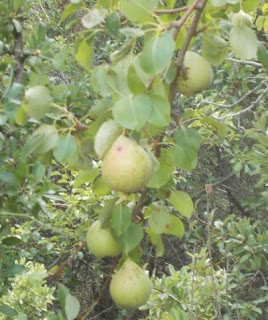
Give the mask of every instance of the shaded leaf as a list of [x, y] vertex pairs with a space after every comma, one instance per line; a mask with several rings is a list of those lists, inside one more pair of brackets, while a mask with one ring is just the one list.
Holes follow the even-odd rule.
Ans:
[[67, 135], [63, 136], [58, 139], [57, 144], [54, 148], [54, 155], [57, 161], [61, 162], [65, 161], [69, 158], [76, 152], [77, 148], [77, 144], [74, 136], [69, 133]]
[[11, 237], [7, 237], [3, 239], [2, 240], [2, 244], [8, 246], [14, 246], [20, 244], [21, 244], [22, 240], [20, 238], [13, 236], [9, 236]]
[[127, 230], [130, 225], [131, 221], [132, 212], [130, 208], [125, 205], [121, 204], [115, 206], [112, 211], [111, 214], [111, 221], [110, 225], [111, 227], [118, 236], [119, 236]]
[[147, 73], [151, 75], [156, 75], [161, 72], [167, 67], [168, 67], [171, 61], [175, 47], [175, 44], [173, 38], [173, 32], [168, 31], [164, 34], [151, 37], [150, 39], [146, 41], [140, 59], [140, 64], [143, 70]]
[[170, 106], [168, 101], [162, 97], [154, 94], [150, 96], [152, 103], [152, 113], [151, 111], [149, 122], [150, 122], [157, 126], [163, 127], [168, 125], [170, 121]]
[[143, 238], [143, 231], [141, 225], [131, 222], [131, 223], [126, 231], [122, 234], [120, 236], [115, 233], [113, 233], [115, 239], [124, 252], [126, 254], [127, 254], [133, 250], [139, 245]]

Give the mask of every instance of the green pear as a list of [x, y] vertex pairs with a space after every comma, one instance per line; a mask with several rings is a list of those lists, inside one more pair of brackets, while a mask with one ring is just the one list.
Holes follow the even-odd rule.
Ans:
[[99, 258], [108, 257], [113, 257], [118, 255], [122, 252], [120, 248], [112, 236], [111, 232], [109, 228], [103, 228], [101, 227], [101, 223], [98, 219], [89, 227], [86, 238], [87, 243], [89, 251], [94, 255]]
[[113, 275], [110, 285], [110, 294], [114, 302], [118, 305], [124, 308], [131, 309], [135, 309], [145, 304], [149, 298], [151, 293], [152, 286], [150, 278], [147, 275], [144, 270], [139, 267], [136, 263], [129, 259], [127, 259], [119, 270]]
[[104, 158], [102, 166], [102, 177], [106, 184], [113, 190], [128, 193], [138, 192], [143, 187], [147, 184], [152, 173], [152, 160], [146, 151], [138, 144], [134, 141], [124, 136], [120, 135], [113, 144]]
[[196, 53], [191, 51], [187, 51], [184, 58], [183, 67], [180, 71], [177, 84], [178, 91], [182, 94], [187, 96], [191, 96], [205, 89], [210, 86], [213, 80], [213, 71], [211, 65], [200, 55]]
[[120, 134], [122, 130], [122, 128], [118, 125], [116, 121], [112, 120], [108, 120], [101, 125], [95, 136], [94, 145], [94, 147], [95, 151], [100, 159], [102, 159], [105, 155], [113, 143]]

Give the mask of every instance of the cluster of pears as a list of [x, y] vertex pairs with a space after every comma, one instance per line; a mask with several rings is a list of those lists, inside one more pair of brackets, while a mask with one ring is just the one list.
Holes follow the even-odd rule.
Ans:
[[[110, 285], [110, 294], [114, 302], [121, 307], [128, 309], [135, 309], [146, 303], [150, 296], [152, 285], [150, 279], [143, 269], [138, 266], [135, 262], [128, 258], [127, 258], [118, 271], [116, 271], [112, 278]], [[108, 257], [113, 257], [119, 255], [122, 251], [114, 239], [109, 228], [102, 228], [101, 222], [98, 220], [89, 227], [86, 238], [88, 247], [90, 252], [99, 258]]]
[[184, 57], [183, 66], [180, 71], [178, 78], [177, 85], [178, 92], [182, 94], [187, 96], [191, 96], [209, 87], [213, 80], [213, 70], [210, 64], [200, 55], [195, 52], [191, 51], [187, 51]]
[[135, 141], [121, 134], [122, 128], [113, 120], [108, 120], [101, 125], [95, 137], [94, 146], [96, 152], [100, 159], [103, 159], [102, 168], [102, 177], [106, 184], [113, 190], [123, 192], [127, 194], [140, 191], [147, 183], [152, 173], [152, 161], [150, 155]]

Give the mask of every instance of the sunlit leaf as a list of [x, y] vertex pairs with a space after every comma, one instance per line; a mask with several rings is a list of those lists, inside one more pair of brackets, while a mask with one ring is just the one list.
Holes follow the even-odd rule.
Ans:
[[180, 214], [188, 218], [190, 218], [194, 210], [194, 208], [192, 200], [188, 193], [187, 193], [180, 191], [173, 191], [170, 195], [168, 200]]
[[121, 125], [126, 128], [133, 130], [140, 130], [145, 124], [149, 119], [152, 109], [152, 103], [150, 97], [144, 94], [139, 94], [141, 95], [125, 97], [121, 99], [114, 105], [113, 110], [113, 116], [116, 121]]

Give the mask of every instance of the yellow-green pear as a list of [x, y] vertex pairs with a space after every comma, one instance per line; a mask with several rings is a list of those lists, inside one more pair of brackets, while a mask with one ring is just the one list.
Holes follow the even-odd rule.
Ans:
[[124, 136], [120, 135], [113, 144], [105, 156], [102, 165], [102, 177], [106, 184], [112, 189], [116, 191], [120, 191], [128, 194], [129, 193], [137, 192], [147, 184], [152, 173], [152, 160], [146, 151], [136, 142]]
[[213, 70], [210, 64], [200, 55], [192, 51], [187, 51], [184, 58], [183, 67], [180, 71], [177, 84], [178, 91], [182, 94], [187, 96], [191, 96], [205, 89], [210, 86], [213, 80]]
[[136, 263], [129, 259], [127, 259], [122, 266], [113, 276], [110, 285], [110, 294], [114, 302], [118, 305], [124, 308], [131, 309], [135, 309], [145, 304], [149, 298], [151, 293], [152, 285], [150, 279], [143, 269], [140, 268]]
[[103, 228], [101, 227], [101, 223], [98, 219], [89, 227], [86, 238], [87, 243], [89, 251], [94, 255], [99, 258], [108, 257], [113, 257], [118, 255], [122, 252], [120, 248], [112, 236], [111, 232], [109, 228]]
[[95, 136], [94, 145], [94, 147], [95, 151], [100, 159], [102, 159], [118, 136], [119, 136], [122, 129], [117, 123], [117, 122], [111, 119], [103, 123], [100, 127]]

